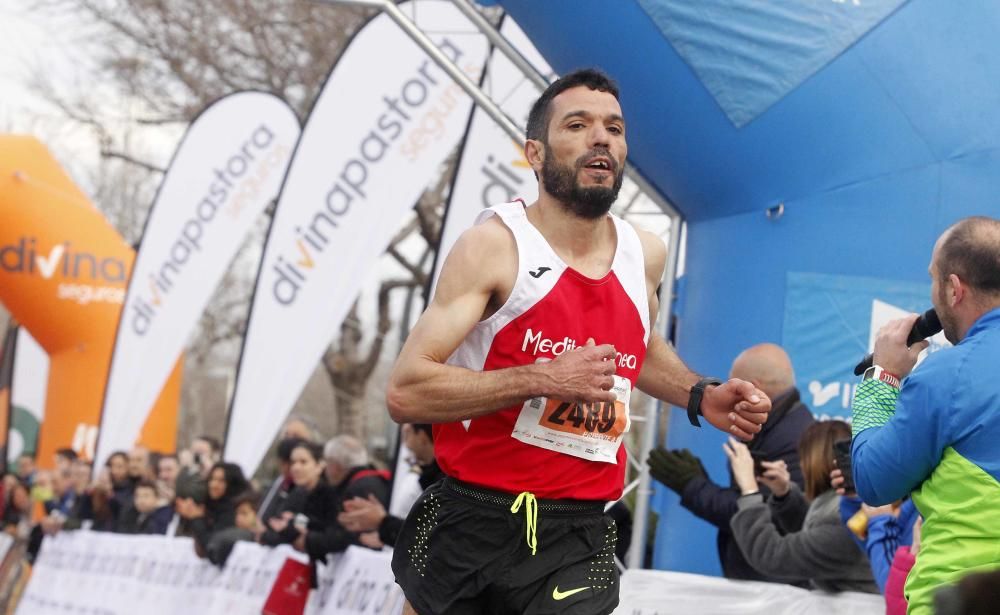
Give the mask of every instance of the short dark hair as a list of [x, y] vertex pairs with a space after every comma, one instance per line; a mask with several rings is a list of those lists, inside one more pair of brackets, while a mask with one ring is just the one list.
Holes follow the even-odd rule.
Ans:
[[252, 489], [248, 489], [236, 495], [236, 496], [233, 500], [233, 508], [235, 509], [245, 504], [250, 505], [255, 511], [257, 508], [259, 499], [256, 493]]
[[55, 455], [63, 457], [70, 461], [75, 461], [78, 456], [76, 452], [71, 448], [59, 448], [55, 453]]
[[549, 85], [533, 105], [529, 114], [526, 129], [526, 138], [546, 142], [548, 125], [551, 119], [551, 103], [554, 98], [563, 92], [574, 87], [585, 86], [592, 90], [606, 92], [619, 99], [619, 90], [617, 85], [607, 74], [595, 69], [589, 68], [575, 71], [565, 75]]
[[112, 459], [116, 457], [121, 457], [126, 464], [128, 461], [128, 454], [124, 451], [119, 450], [111, 453], [108, 457], [105, 463], [105, 467], [110, 467]]
[[951, 274], [955, 274], [966, 284], [977, 290], [991, 295], [1000, 294], [1000, 220], [982, 216], [975, 216], [961, 220], [949, 229], [939, 248], [937, 263], [937, 274], [941, 283]]
[[412, 423], [411, 426], [412, 429], [415, 433], [420, 432], [424, 432], [431, 441], [433, 441], [433, 429], [431, 424], [427, 423]]
[[179, 499], [185, 499], [189, 498], [200, 504], [205, 504], [207, 500], [207, 487], [206, 482], [195, 475], [182, 475], [178, 480], [175, 492], [175, 497]]
[[281, 439], [277, 446], [277, 456], [279, 460], [285, 463], [290, 463], [291, 459], [291, 454], [295, 447], [307, 441], [300, 438], [294, 437]]
[[292, 451], [300, 448], [305, 449], [316, 462], [324, 462], [324, 450], [323, 446], [317, 443], [303, 440], [298, 442], [292, 447]]
[[212, 436], [206, 435], [202, 435], [195, 438], [195, 440], [200, 440], [204, 441], [210, 445], [212, 452], [216, 453], [221, 452], [222, 447], [221, 443], [219, 439]]

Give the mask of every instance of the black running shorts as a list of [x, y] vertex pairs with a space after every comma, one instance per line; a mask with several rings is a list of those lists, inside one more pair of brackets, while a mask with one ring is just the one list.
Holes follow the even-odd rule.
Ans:
[[[525, 500], [515, 514], [510, 511], [517, 498], [508, 494], [473, 487], [448, 477], [427, 489], [411, 509], [393, 552], [392, 570], [410, 605], [421, 615], [539, 615], [548, 614], [601, 615], [613, 612], [619, 601], [619, 576], [614, 557], [617, 535], [614, 521], [603, 513], [604, 502], [563, 500], [537, 500], [537, 522], [534, 534], [530, 533], [531, 505]], [[537, 538], [535, 554], [529, 545], [532, 537]]]

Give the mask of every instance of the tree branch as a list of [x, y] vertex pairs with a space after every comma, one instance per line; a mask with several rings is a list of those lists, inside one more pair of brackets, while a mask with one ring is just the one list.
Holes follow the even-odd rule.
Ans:
[[166, 169], [153, 164], [138, 159], [126, 153], [113, 150], [106, 148], [101, 148], [100, 155], [104, 158], [118, 159], [139, 167], [151, 172], [162, 174], [166, 173]]

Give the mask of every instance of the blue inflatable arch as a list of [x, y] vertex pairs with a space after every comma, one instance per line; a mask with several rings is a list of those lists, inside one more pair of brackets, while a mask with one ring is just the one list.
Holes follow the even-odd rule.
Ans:
[[[556, 71], [564, 73], [583, 66], [600, 66], [619, 81], [629, 134], [630, 160], [683, 214], [688, 225], [686, 275], [674, 309], [680, 355], [700, 373], [725, 376], [736, 353], [762, 340], [783, 343], [789, 348], [806, 402], [826, 400], [816, 413], [842, 414], [852, 360], [864, 349], [874, 299], [911, 311], [929, 307], [927, 263], [937, 235], [960, 217], [976, 214], [1000, 216], [1000, 120], [1000, 42], [1000, 3], [976, 0], [957, 6], [931, 0], [777, 0], [765, 3], [749, 0], [499, 0], [499, 4], [515, 18]], [[655, 567], [718, 575], [714, 529], [680, 508], [673, 493], [659, 493], [653, 499], [660, 516], [654, 559]], [[719, 432], [692, 429], [678, 410], [671, 412], [668, 447], [688, 447], [701, 456], [715, 482], [729, 483]]]

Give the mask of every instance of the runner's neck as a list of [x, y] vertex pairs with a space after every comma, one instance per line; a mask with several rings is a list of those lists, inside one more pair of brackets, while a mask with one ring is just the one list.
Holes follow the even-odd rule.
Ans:
[[552, 198], [541, 198], [525, 209], [528, 220], [542, 235], [559, 257], [568, 265], [586, 276], [598, 279], [604, 276], [610, 269], [614, 258], [618, 239], [613, 220], [607, 215], [594, 219], [582, 218], [567, 210], [565, 206]]

